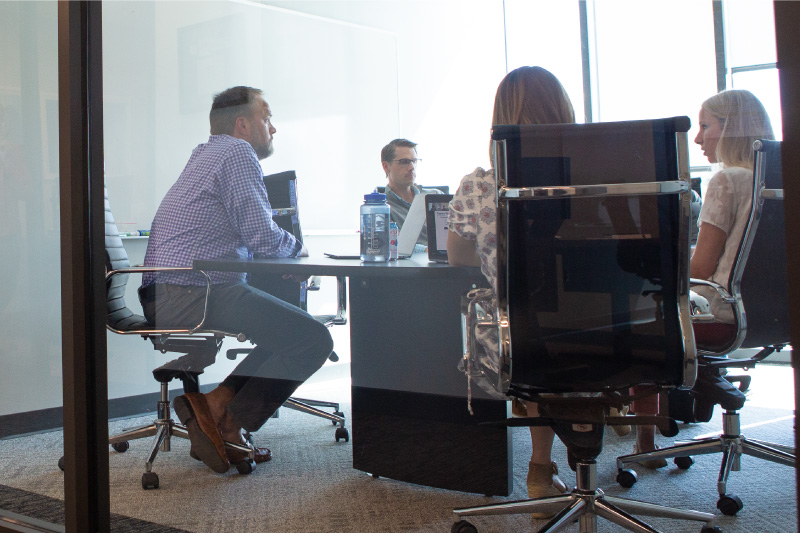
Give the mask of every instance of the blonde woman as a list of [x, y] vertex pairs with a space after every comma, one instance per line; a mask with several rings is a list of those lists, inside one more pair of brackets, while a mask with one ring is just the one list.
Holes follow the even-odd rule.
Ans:
[[[454, 265], [467, 266], [480, 266], [491, 286], [495, 286], [497, 269], [495, 209], [494, 205], [495, 185], [493, 170], [478, 169], [464, 177], [450, 205], [449, 230], [447, 244], [449, 262]], [[497, 88], [492, 124], [541, 124], [574, 123], [574, 111], [569, 97], [561, 84], [555, 76], [543, 68], [525, 66], [508, 73]], [[566, 486], [558, 476], [557, 465], [550, 459], [555, 432], [549, 427], [531, 427], [532, 452], [527, 479], [528, 496], [534, 498], [557, 495], [566, 491]], [[483, 336], [480, 340], [488, 350], [497, 353], [497, 338]], [[525, 401], [528, 416], [538, 416], [537, 404]], [[534, 519], [552, 516], [545, 513], [533, 513]]]
[[[752, 145], [756, 139], [774, 139], [771, 123], [763, 105], [753, 94], [745, 90], [725, 90], [707, 99], [702, 105], [699, 114], [698, 133], [694, 140], [701, 147], [709, 163], [718, 163], [721, 168], [709, 181], [699, 216], [700, 227], [697, 242], [690, 264], [691, 278], [710, 280], [729, 289], [728, 282], [749, 215], [752, 200], [754, 156]], [[715, 322], [698, 324], [693, 326], [697, 346], [713, 349], [726, 344], [735, 337], [737, 330], [731, 306], [723, 302], [716, 290], [706, 286], [695, 286], [693, 290], [708, 299]], [[637, 445], [634, 453], [656, 450], [654, 428], [639, 426], [637, 430]], [[657, 398], [634, 402], [633, 410], [640, 414], [654, 414], [657, 410]], [[651, 468], [666, 467], [666, 460], [660, 459], [640, 463]]]

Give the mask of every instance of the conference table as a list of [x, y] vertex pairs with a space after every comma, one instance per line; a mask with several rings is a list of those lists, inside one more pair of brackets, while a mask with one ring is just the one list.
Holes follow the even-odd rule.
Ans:
[[460, 318], [460, 298], [470, 288], [487, 285], [478, 268], [459, 267], [429, 262], [423, 253], [407, 259], [382, 263], [363, 263], [359, 260], [322, 257], [222, 260], [195, 260], [193, 268], [209, 271], [232, 271], [256, 274], [293, 274], [303, 276], [346, 276], [349, 281], [349, 319], [351, 350], [351, 418], [350, 423], [353, 467], [372, 475], [439, 488], [491, 495], [510, 495], [512, 488], [512, 454], [510, 429], [481, 423], [506, 419], [508, 402], [494, 399], [473, 385], [472, 416], [467, 408], [467, 378], [456, 368], [462, 356], [462, 338]]

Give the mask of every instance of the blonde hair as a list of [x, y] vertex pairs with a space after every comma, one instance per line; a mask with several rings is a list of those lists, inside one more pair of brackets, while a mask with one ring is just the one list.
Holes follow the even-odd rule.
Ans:
[[728, 167], [738, 166], [753, 169], [753, 142], [757, 139], [764, 139], [773, 140], [774, 136], [770, 120], [763, 105], [751, 92], [744, 90], [725, 90], [709, 98], [702, 104], [702, 108], [720, 122], [721, 132], [716, 151], [716, 158], [723, 166]]
[[575, 123], [575, 118], [572, 103], [563, 86], [553, 74], [541, 67], [523, 66], [508, 73], [498, 86], [495, 99], [492, 125], [505, 124], [509, 125]]

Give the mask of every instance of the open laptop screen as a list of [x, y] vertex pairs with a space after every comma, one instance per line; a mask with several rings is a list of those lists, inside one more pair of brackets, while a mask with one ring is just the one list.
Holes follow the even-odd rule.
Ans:
[[449, 207], [449, 202], [453, 199], [453, 195], [449, 194], [428, 194], [425, 198], [425, 207], [427, 227], [428, 247], [428, 256], [430, 261], [446, 263], [448, 261], [446, 248], [447, 242]]

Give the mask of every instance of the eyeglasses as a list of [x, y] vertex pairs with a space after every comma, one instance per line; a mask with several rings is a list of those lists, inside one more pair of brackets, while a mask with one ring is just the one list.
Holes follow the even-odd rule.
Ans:
[[411, 164], [417, 165], [420, 160], [421, 162], [421, 159], [413, 159], [401, 158], [403, 159], [397, 159], [391, 161], [396, 162], [397, 162], [402, 166], [407, 166]]

